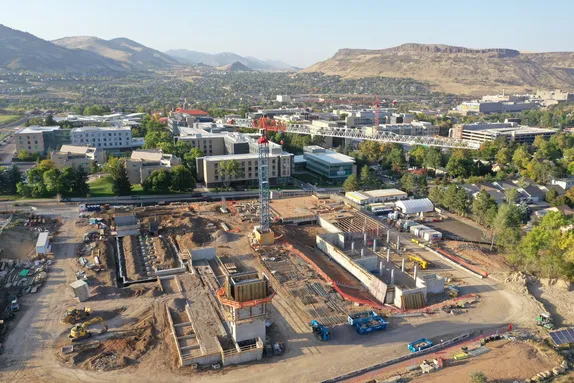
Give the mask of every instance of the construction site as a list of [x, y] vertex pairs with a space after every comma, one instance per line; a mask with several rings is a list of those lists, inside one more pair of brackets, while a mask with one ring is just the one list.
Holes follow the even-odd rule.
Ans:
[[[19, 311], [8, 328], [7, 355], [21, 355], [58, 368], [60, 381], [99, 379], [103, 376], [127, 381], [172, 380], [188, 377], [202, 381], [299, 381], [304, 382], [375, 381], [388, 378], [425, 379], [426, 372], [458, 371], [464, 360], [484, 358], [490, 350], [496, 356], [500, 347], [511, 351], [518, 359], [501, 363], [526, 363], [538, 346], [536, 368], [561, 367], [557, 376], [566, 372], [558, 357], [549, 350], [546, 362], [539, 360], [552, 322], [543, 305], [532, 298], [524, 284], [503, 290], [492, 274], [505, 271], [503, 262], [480, 244], [456, 241], [422, 242], [416, 232], [372, 216], [339, 195], [305, 192], [270, 192], [268, 180], [268, 146], [263, 136], [260, 143], [260, 198], [240, 200], [219, 199], [148, 206], [128, 205], [90, 205], [88, 211], [77, 212], [77, 206], [61, 207], [67, 219], [5, 216], [3, 236], [17, 224], [23, 253], [35, 255], [19, 260], [9, 247], [3, 250], [0, 275], [4, 290], [15, 285], [30, 289], [19, 303]], [[6, 355], [7, 380], [22, 376], [27, 365]], [[49, 371], [26, 371], [27, 379], [45, 380]], [[420, 228], [425, 217], [413, 217], [401, 223]], [[513, 379], [531, 378], [513, 371]], [[32, 289], [46, 284], [34, 298]], [[51, 266], [51, 278], [42, 277]]]

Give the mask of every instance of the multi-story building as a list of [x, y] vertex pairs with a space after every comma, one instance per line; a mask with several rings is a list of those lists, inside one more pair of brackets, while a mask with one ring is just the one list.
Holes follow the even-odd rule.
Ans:
[[453, 128], [450, 133], [451, 137], [464, 139], [477, 142], [495, 141], [498, 137], [504, 137], [508, 140], [520, 143], [532, 144], [537, 136], [543, 136], [546, 140], [558, 131], [551, 129], [547, 129], [517, 125], [513, 123], [477, 123], [473, 124], [465, 124], [459, 125]]
[[70, 129], [62, 129], [58, 126], [43, 127], [41, 126], [31, 126], [18, 130], [14, 135], [17, 152], [24, 150], [29, 154], [33, 154], [37, 153], [42, 154], [46, 154], [51, 150], [55, 150], [61, 145], [70, 143]]
[[329, 179], [345, 179], [352, 174], [356, 174], [356, 167], [354, 158], [329, 150], [323, 148], [319, 146], [306, 146], [304, 149], [304, 158], [306, 162], [306, 168], [311, 171]]
[[526, 110], [536, 109], [540, 106], [538, 102], [512, 102], [496, 101], [492, 102], [486, 101], [471, 101], [469, 102], [464, 102], [457, 106], [457, 110], [461, 112], [484, 113], [495, 113], [516, 112], [520, 112]]
[[180, 136], [176, 138], [179, 141], [183, 141], [189, 144], [193, 148], [201, 149], [206, 156], [225, 154], [225, 142], [224, 137], [227, 135], [223, 133], [210, 133], [204, 130], [191, 128], [185, 128]]
[[172, 168], [181, 164], [181, 159], [172, 154], [167, 154], [157, 150], [137, 150], [132, 152], [131, 158], [126, 159], [126, 170], [131, 183], [134, 184], [142, 184], [148, 176], [155, 170], [164, 169], [170, 170]]
[[127, 149], [132, 147], [132, 135], [131, 128], [127, 127], [99, 127], [91, 126], [89, 127], [73, 128], [71, 134], [71, 140], [73, 145], [81, 146], [88, 145], [92, 147], [101, 148], [105, 150], [116, 149]]
[[[245, 154], [222, 155], [207, 157], [201, 157], [196, 160], [197, 165], [198, 181], [205, 183], [207, 187], [214, 187], [222, 185], [226, 182], [241, 183], [247, 185], [257, 185], [259, 176], [258, 169], [258, 153], [249, 153]], [[269, 178], [271, 184], [282, 184], [286, 183], [291, 174], [292, 155], [290, 153], [273, 151], [270, 148], [269, 163]], [[232, 160], [237, 161], [240, 165], [240, 175], [232, 179], [227, 179], [225, 174], [221, 173], [221, 163], [224, 161], [230, 161]]]
[[57, 151], [52, 151], [49, 158], [54, 162], [56, 167], [60, 169], [67, 167], [73, 167], [83, 166], [87, 171], [92, 163], [101, 164], [105, 164], [105, 152], [100, 148], [82, 146], [64, 145]]

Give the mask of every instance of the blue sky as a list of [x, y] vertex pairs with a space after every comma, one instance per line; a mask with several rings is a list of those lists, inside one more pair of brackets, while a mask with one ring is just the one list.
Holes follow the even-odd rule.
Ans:
[[296, 0], [273, 1], [265, 0], [179, 0], [97, 0], [4, 0], [0, 6], [0, 23], [13, 28], [23, 30], [48, 40], [69, 36], [86, 35], [103, 38], [126, 37], [158, 50], [187, 49], [212, 53], [231, 52], [263, 59], [279, 59], [291, 64], [304, 67], [332, 56], [340, 48], [380, 49], [407, 43], [438, 43], [476, 48], [512, 48], [524, 51], [574, 51], [574, 0], [528, 0], [420, 1], [356, 0], [352, 1]]

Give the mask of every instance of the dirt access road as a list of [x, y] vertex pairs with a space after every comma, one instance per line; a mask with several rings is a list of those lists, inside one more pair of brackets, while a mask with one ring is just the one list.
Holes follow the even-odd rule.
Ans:
[[[538, 310], [533, 300], [517, 293], [500, 289], [488, 279], [473, 281], [471, 289], [480, 293], [482, 302], [467, 314], [457, 316], [444, 314], [398, 321], [386, 331], [358, 337], [349, 326], [341, 325], [333, 328], [333, 340], [328, 342], [315, 341], [305, 326], [294, 326], [290, 318], [288, 303], [280, 300], [274, 306], [279, 315], [282, 329], [288, 338], [288, 346], [285, 355], [249, 365], [226, 368], [220, 373], [196, 374], [187, 369], [181, 370], [171, 368], [168, 354], [160, 349], [152, 350], [138, 365], [110, 372], [88, 371], [61, 366], [52, 349], [55, 340], [64, 330], [59, 323], [57, 314], [72, 303], [66, 285], [74, 279], [69, 272], [71, 262], [75, 261], [75, 242], [79, 241], [74, 230], [74, 220], [68, 220], [55, 240], [53, 246], [56, 257], [46, 285], [38, 294], [24, 297], [24, 309], [17, 325], [8, 337], [3, 354], [0, 358], [0, 381], [17, 382], [139, 382], [177, 381], [183, 378], [191, 378], [197, 382], [252, 382], [256, 381], [277, 382], [315, 382], [372, 365], [393, 357], [407, 353], [405, 344], [422, 336], [444, 338], [467, 331], [497, 327], [510, 323], [517, 325], [529, 325], [532, 321], [532, 313]], [[160, 342], [172, 342], [165, 331]]]

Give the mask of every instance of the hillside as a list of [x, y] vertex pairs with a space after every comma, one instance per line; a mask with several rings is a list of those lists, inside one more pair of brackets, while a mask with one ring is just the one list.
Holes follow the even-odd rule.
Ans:
[[241, 71], [251, 71], [253, 70], [240, 62], [236, 61], [228, 65], [220, 67], [217, 69], [224, 71], [236, 72]]
[[515, 92], [522, 92], [539, 88], [551, 89], [556, 88], [574, 90], [574, 52], [524, 53], [510, 49], [472, 49], [443, 45], [405, 44], [394, 48], [378, 50], [352, 49], [341, 49], [331, 58], [305, 69], [304, 72], [319, 72], [331, 75], [340, 75], [347, 78], [356, 78], [380, 76], [388, 77], [407, 78], [429, 82], [435, 90], [463, 94], [485, 94], [504, 90]]
[[124, 71], [125, 69], [117, 62], [87, 51], [69, 49], [59, 46], [28, 33], [13, 29], [0, 24], [0, 69], [13, 70], [27, 70], [39, 72], [71, 72], [84, 73], [92, 71]]
[[225, 52], [216, 54], [212, 54], [182, 49], [178, 49], [176, 50], [169, 50], [164, 53], [177, 59], [182, 62], [190, 64], [198, 64], [200, 63], [214, 67], [221, 67], [238, 62], [253, 70], [268, 71], [294, 71], [296, 68], [281, 61], [273, 60], [262, 60], [252, 57], [245, 57], [229, 52]]
[[52, 41], [54, 44], [71, 49], [79, 49], [93, 53], [106, 58], [120, 62], [123, 67], [130, 69], [143, 70], [153, 68], [161, 69], [168, 68], [179, 63], [176, 59], [161, 52], [147, 47], [129, 39], [125, 38], [118, 38], [110, 40], [104, 40], [96, 37], [86, 36], [79, 36], [75, 37], [67, 37]]

